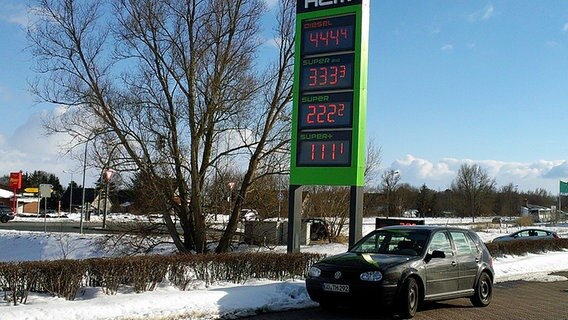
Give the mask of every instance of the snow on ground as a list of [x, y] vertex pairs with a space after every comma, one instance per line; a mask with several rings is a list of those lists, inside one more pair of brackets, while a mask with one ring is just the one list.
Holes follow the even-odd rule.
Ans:
[[[5, 300], [0, 301], [1, 320], [15, 319], [40, 320], [123, 319], [231, 319], [266, 312], [312, 307], [318, 305], [309, 299], [303, 281], [278, 282], [260, 279], [250, 281], [242, 285], [228, 284], [219, 284], [208, 287], [201, 286], [189, 291], [181, 291], [166, 283], [159, 286], [155, 291], [136, 294], [125, 288], [114, 296], [105, 295], [100, 288], [84, 288], [79, 292], [75, 301], [68, 301], [45, 294], [30, 294], [27, 304], [15, 306]], [[0, 231], [0, 262], [13, 261], [46, 260], [67, 258], [76, 259], [105, 256], [110, 254], [92, 243], [98, 236], [93, 235], [8, 231]], [[550, 275], [556, 271], [568, 271], [568, 250], [560, 252], [550, 252], [543, 254], [529, 254], [522, 256], [508, 256], [493, 259], [497, 282], [516, 280], [541, 281], [553, 281], [568, 280], [564, 277]], [[345, 244], [319, 244], [300, 248], [304, 252], [311, 252], [331, 254], [342, 252], [348, 248]], [[489, 241], [497, 236], [518, 230], [518, 228], [492, 229], [487, 223], [487, 228], [478, 232], [484, 241]], [[470, 227], [469, 220], [457, 219], [434, 220], [428, 219], [426, 224], [449, 224]], [[565, 238], [568, 234], [568, 224], [554, 227], [543, 227], [557, 232]], [[364, 234], [374, 228], [373, 221], [364, 221]], [[133, 219], [127, 216], [118, 215], [114, 219]], [[276, 247], [275, 251], [286, 252], [286, 247]], [[74, 220], [78, 218], [72, 215], [67, 219]], [[17, 219], [38, 219], [17, 217]]]

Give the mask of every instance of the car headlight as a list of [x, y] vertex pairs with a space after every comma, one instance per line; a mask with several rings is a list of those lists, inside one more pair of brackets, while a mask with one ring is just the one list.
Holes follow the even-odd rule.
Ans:
[[308, 275], [311, 277], [319, 277], [321, 274], [321, 269], [320, 269], [316, 267], [311, 267], [309, 270]]
[[370, 272], [365, 272], [360, 274], [360, 279], [363, 281], [378, 281], [382, 280], [382, 273], [379, 271], [368, 271]]

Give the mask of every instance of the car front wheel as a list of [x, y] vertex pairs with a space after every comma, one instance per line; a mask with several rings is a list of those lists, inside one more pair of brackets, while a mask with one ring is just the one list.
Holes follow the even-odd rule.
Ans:
[[474, 306], [479, 307], [485, 307], [489, 305], [491, 301], [492, 297], [492, 291], [493, 283], [489, 275], [485, 272], [483, 272], [480, 277], [478, 281], [476, 286], [474, 295], [471, 297], [471, 301]]
[[2, 223], [7, 223], [9, 220], [8, 216], [5, 215], [1, 217], [0, 220]]
[[420, 290], [418, 284], [414, 278], [410, 278], [406, 280], [406, 281], [401, 292], [401, 297], [400, 301], [399, 314], [402, 318], [406, 319], [414, 317], [418, 308], [419, 303], [420, 299]]

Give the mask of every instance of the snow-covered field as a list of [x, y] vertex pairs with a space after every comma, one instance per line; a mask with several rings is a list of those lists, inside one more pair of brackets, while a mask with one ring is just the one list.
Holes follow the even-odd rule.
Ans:
[[[113, 296], [105, 295], [100, 288], [85, 288], [79, 292], [75, 301], [67, 301], [44, 294], [30, 294], [27, 304], [15, 306], [5, 300], [0, 300], [0, 319], [37, 319], [46, 320], [53, 319], [70, 320], [93, 319], [203, 319], [236, 318], [262, 312], [304, 308], [318, 305], [310, 301], [302, 281], [277, 282], [260, 279], [256, 279], [243, 285], [225, 284], [220, 283], [209, 287], [200, 286], [190, 291], [181, 291], [165, 283], [154, 291], [137, 294], [129, 292], [127, 288]], [[0, 262], [13, 261], [46, 260], [66, 258], [76, 259], [105, 256], [108, 252], [99, 250], [93, 243], [97, 236], [88, 235], [34, 232], [0, 231]], [[568, 250], [564, 251], [495, 258], [496, 282], [515, 280], [542, 281], [556, 281], [568, 279], [550, 274], [554, 272], [568, 270]], [[345, 251], [348, 247], [344, 244], [321, 244], [301, 248], [302, 251], [331, 254]], [[494, 229], [486, 220], [486, 228], [477, 232], [485, 242], [497, 236], [517, 230], [517, 228], [506, 228]], [[469, 220], [454, 219], [434, 220], [428, 219], [426, 224], [449, 224], [470, 227]], [[557, 231], [561, 237], [568, 237], [568, 224], [542, 228]], [[364, 234], [374, 228], [374, 220], [364, 220]], [[115, 215], [109, 219], [132, 219], [127, 216]], [[286, 252], [286, 247], [276, 247], [276, 251]], [[69, 220], [76, 220], [79, 216], [71, 215]], [[18, 220], [35, 219], [17, 217]], [[57, 219], [48, 219], [51, 224]], [[479, 219], [475, 222], [485, 222]]]

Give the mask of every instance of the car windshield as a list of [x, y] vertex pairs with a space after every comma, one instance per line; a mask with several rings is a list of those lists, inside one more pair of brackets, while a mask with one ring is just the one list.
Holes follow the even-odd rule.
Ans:
[[374, 253], [398, 255], [413, 256], [418, 256], [422, 254], [428, 235], [422, 231], [418, 230], [404, 230], [394, 229], [390, 230], [378, 230], [366, 236], [353, 247], [349, 252], [360, 253]]

